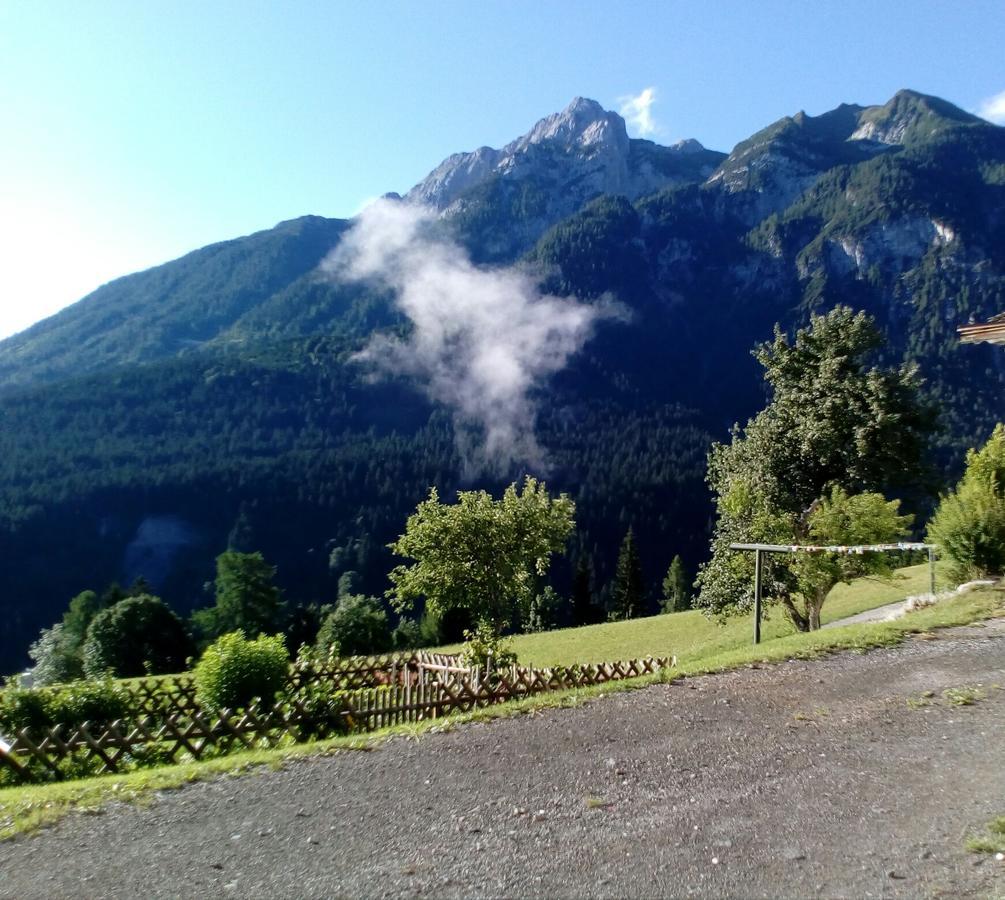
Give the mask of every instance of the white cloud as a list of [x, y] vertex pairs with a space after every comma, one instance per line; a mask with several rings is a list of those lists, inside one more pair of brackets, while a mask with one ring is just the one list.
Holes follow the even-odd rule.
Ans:
[[659, 129], [652, 116], [652, 108], [656, 100], [656, 89], [648, 86], [635, 96], [623, 97], [619, 99], [620, 107], [620, 114], [624, 117], [629, 128], [642, 137], [648, 137], [656, 134]]
[[453, 410], [457, 442], [469, 476], [483, 470], [506, 474], [519, 462], [542, 468], [545, 459], [534, 435], [537, 406], [534, 395], [550, 374], [560, 371], [591, 335], [595, 321], [609, 312], [608, 308], [586, 305], [573, 299], [543, 294], [530, 274], [515, 268], [488, 269], [476, 267], [462, 248], [436, 231], [435, 211], [402, 202], [379, 200], [363, 211], [323, 266], [334, 277], [343, 281], [370, 281], [395, 292], [397, 305], [413, 323], [412, 333], [405, 339], [376, 335], [357, 358], [380, 372], [413, 377], [432, 399]]
[[1005, 90], [982, 101], [977, 111], [977, 115], [989, 121], [999, 125], [1005, 125]]

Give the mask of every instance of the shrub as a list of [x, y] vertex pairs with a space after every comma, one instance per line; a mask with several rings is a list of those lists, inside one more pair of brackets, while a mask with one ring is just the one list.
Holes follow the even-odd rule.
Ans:
[[927, 538], [940, 547], [943, 557], [949, 562], [951, 578], [959, 582], [1005, 571], [1005, 426], [999, 424], [981, 451], [972, 450], [968, 453], [966, 470], [956, 490], [943, 498], [929, 525]]
[[78, 681], [58, 688], [9, 690], [0, 695], [0, 727], [11, 734], [22, 728], [38, 729], [51, 728], [57, 724], [72, 727], [87, 721], [97, 729], [104, 729], [115, 720], [128, 717], [130, 713], [129, 695], [111, 680], [97, 681]]
[[424, 646], [422, 628], [419, 622], [412, 619], [402, 618], [392, 633], [392, 645], [395, 650], [410, 650]]
[[928, 540], [938, 545], [943, 557], [949, 563], [950, 578], [959, 583], [991, 574], [1000, 574], [1005, 568], [1005, 504], [990, 485], [973, 481], [962, 483], [956, 491], [943, 498], [928, 528]]
[[246, 706], [256, 697], [270, 702], [284, 686], [289, 673], [288, 655], [281, 635], [259, 637], [248, 641], [240, 630], [221, 637], [207, 649], [194, 671], [198, 702], [204, 709], [214, 711], [225, 707], [232, 709]]
[[321, 739], [331, 735], [345, 733], [348, 729], [348, 721], [342, 714], [345, 707], [344, 702], [346, 691], [333, 689], [330, 683], [319, 681], [308, 681], [301, 684], [291, 695], [291, 710], [302, 710], [306, 718], [301, 723], [299, 727], [302, 739]]
[[40, 690], [14, 688], [4, 691], [0, 698], [0, 728], [10, 736], [22, 728], [37, 729], [51, 727], [53, 723], [49, 715], [46, 694]]
[[491, 624], [482, 622], [473, 630], [465, 631], [465, 642], [459, 655], [462, 665], [472, 667], [476, 666], [484, 668], [490, 665], [495, 669], [508, 667], [517, 663], [517, 654], [511, 649], [511, 645], [499, 637]]
[[319, 630], [316, 645], [319, 651], [348, 656], [383, 653], [390, 649], [392, 641], [387, 615], [378, 599], [361, 595], [352, 595], [340, 599], [338, 606], [324, 620]]
[[122, 688], [109, 679], [98, 681], [80, 681], [69, 684], [54, 691], [51, 714], [56, 722], [68, 725], [76, 725], [86, 721], [100, 728], [106, 727], [115, 720], [128, 717], [131, 711], [129, 696]]
[[90, 678], [109, 672], [118, 677], [131, 677], [182, 671], [192, 648], [190, 639], [180, 618], [158, 598], [146, 594], [126, 599], [98, 613], [90, 624], [83, 648], [83, 668]]

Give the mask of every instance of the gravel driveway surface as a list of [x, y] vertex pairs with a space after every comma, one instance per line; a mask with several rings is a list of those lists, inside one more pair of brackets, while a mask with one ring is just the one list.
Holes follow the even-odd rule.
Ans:
[[[320, 897], [324, 896], [541, 897], [839, 897], [999, 896], [1005, 893], [1005, 865], [964, 851], [966, 833], [1005, 811], [1005, 689], [1005, 630], [1005, 620], [956, 630], [894, 649], [749, 669], [618, 694], [573, 708], [461, 727], [447, 733], [393, 740], [376, 750], [294, 762], [282, 771], [219, 779], [166, 793], [149, 809], [118, 806], [99, 816], [77, 816], [37, 835], [0, 844], [0, 896], [13, 898], [94, 897]], [[981, 684], [987, 697], [971, 706], [954, 706], [940, 695], [944, 689]], [[927, 690], [937, 693], [922, 706], [918, 700]]]

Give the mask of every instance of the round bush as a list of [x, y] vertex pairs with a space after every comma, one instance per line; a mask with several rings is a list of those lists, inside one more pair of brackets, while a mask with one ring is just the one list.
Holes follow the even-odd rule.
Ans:
[[928, 539], [939, 546], [943, 557], [949, 564], [950, 576], [957, 582], [1005, 573], [1005, 425], [998, 424], [984, 447], [968, 452], [966, 470], [956, 490], [943, 498], [929, 525]]
[[354, 595], [341, 598], [336, 609], [325, 618], [319, 630], [316, 644], [317, 650], [343, 656], [375, 654], [383, 653], [390, 649], [392, 641], [387, 615], [378, 599], [361, 595]]
[[246, 706], [256, 697], [269, 703], [286, 684], [289, 668], [287, 653], [282, 635], [264, 636], [248, 641], [240, 630], [223, 636], [208, 647], [194, 671], [197, 692], [196, 700], [204, 709], [213, 711], [223, 708], [235, 709]]
[[929, 526], [928, 533], [929, 540], [937, 544], [948, 563], [950, 578], [959, 583], [972, 579], [1001, 574], [1005, 569], [1005, 503], [992, 486], [978, 481], [969, 481], [962, 484], [957, 491], [943, 498]]
[[97, 614], [89, 626], [83, 649], [83, 668], [88, 677], [96, 677], [109, 672], [119, 678], [184, 671], [187, 657], [192, 653], [191, 640], [180, 618], [158, 598], [146, 594], [123, 600]]

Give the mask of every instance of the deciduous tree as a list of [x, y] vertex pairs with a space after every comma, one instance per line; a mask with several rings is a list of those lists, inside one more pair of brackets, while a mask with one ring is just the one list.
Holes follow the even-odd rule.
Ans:
[[129, 677], [182, 671], [192, 650], [191, 640], [180, 618], [158, 598], [146, 594], [123, 600], [99, 613], [90, 624], [83, 648], [83, 664], [85, 673], [90, 677], [97, 677], [109, 672], [118, 677]]
[[336, 608], [325, 617], [318, 632], [316, 647], [323, 652], [332, 652], [336, 655], [347, 656], [383, 653], [391, 648], [392, 637], [387, 615], [379, 599], [362, 595], [350, 595], [341, 598]]
[[574, 502], [564, 495], [552, 499], [544, 484], [529, 476], [520, 488], [512, 483], [497, 501], [484, 491], [457, 492], [457, 504], [442, 504], [435, 488], [408, 519], [405, 532], [391, 547], [394, 552], [414, 562], [396, 567], [389, 575], [394, 586], [387, 593], [399, 610], [408, 609], [417, 598], [425, 597], [427, 610], [439, 615], [453, 609], [468, 610], [476, 621], [488, 623], [497, 633], [510, 624], [517, 609], [531, 602], [541, 578], [546, 574], [552, 554], [562, 552], [574, 526]]
[[[768, 406], [742, 428], [735, 426], [729, 444], [714, 444], [710, 452], [707, 479], [714, 492], [718, 517], [712, 543], [712, 558], [700, 571], [698, 604], [715, 613], [743, 612], [751, 607], [754, 568], [749, 555], [729, 551], [731, 542], [802, 543], [809, 535], [811, 511], [838, 485], [848, 495], [880, 492], [926, 481], [927, 471], [922, 462], [925, 441], [933, 419], [932, 411], [919, 400], [920, 380], [914, 367], [882, 368], [869, 364], [883, 342], [870, 316], [841, 307], [816, 317], [791, 340], [776, 327], [774, 339], [753, 351], [762, 366], [771, 397]], [[800, 565], [778, 554], [765, 558], [762, 583], [765, 600], [782, 602], [795, 625], [804, 630], [815, 626], [819, 617], [800, 613], [794, 599], [813, 590], [800, 582]]]

